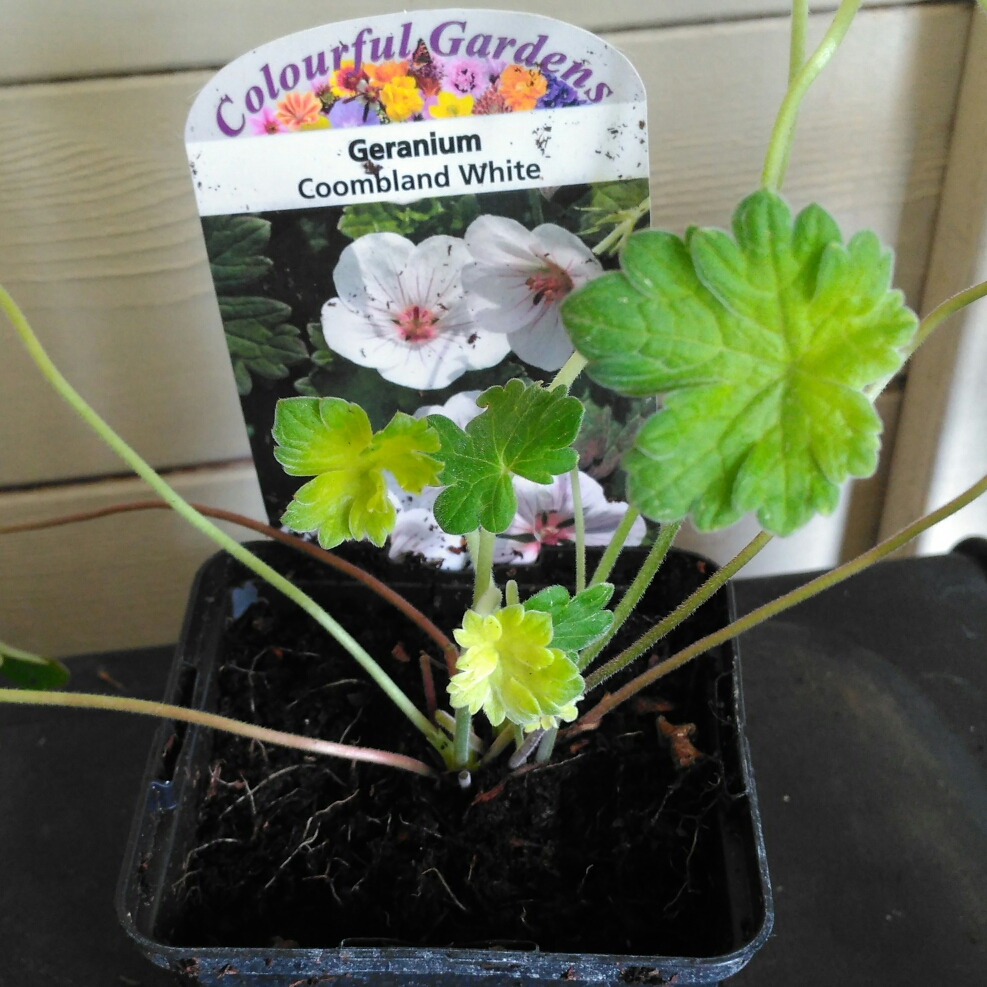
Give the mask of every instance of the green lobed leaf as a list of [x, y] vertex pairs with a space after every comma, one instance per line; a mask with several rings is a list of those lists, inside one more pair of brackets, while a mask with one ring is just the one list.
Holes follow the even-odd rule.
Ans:
[[396, 522], [396, 512], [388, 496], [384, 470], [391, 472], [404, 490], [418, 494], [425, 485], [436, 483], [442, 465], [429, 454], [439, 451], [439, 439], [428, 423], [397, 412], [385, 428], [374, 434], [369, 419], [360, 406], [338, 398], [295, 397], [278, 400], [273, 432], [276, 444], [274, 455], [290, 476], [314, 476], [296, 492], [281, 521], [295, 532], [317, 531], [320, 544], [329, 549], [346, 540], [370, 539], [377, 546], [382, 545]]
[[478, 397], [477, 405], [487, 410], [468, 423], [465, 431], [440, 414], [427, 419], [441, 438], [440, 457], [445, 464], [439, 481], [448, 487], [439, 494], [434, 506], [435, 517], [445, 532], [453, 534], [467, 534], [481, 526], [492, 533], [507, 529], [518, 508], [510, 476], [518, 475], [537, 483], [549, 484], [554, 476], [570, 471], [577, 463], [577, 453], [570, 447], [578, 432], [583, 407], [577, 398], [568, 397], [562, 388], [553, 391], [515, 379], [502, 386], [491, 387]]
[[0, 654], [0, 682], [5, 678], [16, 687], [35, 690], [54, 690], [66, 684], [70, 676], [68, 669], [59, 661], [52, 659], [26, 660], [8, 655]]
[[219, 306], [238, 390], [242, 396], [252, 391], [252, 374], [274, 380], [288, 377], [288, 367], [307, 359], [308, 353], [297, 327], [283, 321], [291, 316], [291, 307], [273, 299], [251, 296], [225, 296], [219, 298]]
[[621, 258], [622, 271], [599, 277], [565, 299], [561, 314], [576, 347], [590, 361], [587, 370], [594, 380], [629, 396], [664, 394], [663, 408], [645, 422], [624, 460], [631, 502], [654, 521], [674, 521], [690, 515], [700, 531], [723, 527], [754, 510], [763, 529], [783, 536], [837, 505], [840, 484], [849, 476], [869, 476], [876, 467], [881, 423], [863, 389], [897, 371], [918, 322], [898, 291], [891, 290], [892, 256], [871, 232], [858, 233], [844, 247], [836, 223], [820, 206], [808, 206], [793, 222], [786, 203], [775, 193], [763, 189], [741, 202], [733, 219], [733, 238], [719, 230], [689, 229], [684, 241], [669, 233], [651, 230], [632, 235]]
[[615, 617], [611, 611], [604, 609], [613, 595], [614, 587], [608, 583], [601, 583], [590, 587], [570, 599], [568, 591], [562, 586], [548, 586], [524, 602], [524, 609], [548, 613], [552, 617], [553, 629], [552, 646], [561, 650], [572, 658], [582, 649], [598, 640], [609, 630]]
[[256, 216], [214, 216], [202, 218], [202, 223], [210, 266], [217, 293], [245, 286], [264, 276], [273, 267], [273, 261], [263, 254], [269, 242], [271, 223]]

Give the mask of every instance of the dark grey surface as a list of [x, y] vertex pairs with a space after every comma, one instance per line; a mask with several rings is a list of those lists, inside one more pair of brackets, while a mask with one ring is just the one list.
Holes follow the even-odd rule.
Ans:
[[[906, 983], [978, 987], [987, 981], [987, 579], [973, 561], [954, 555], [886, 564], [756, 629], [742, 639], [749, 730], [776, 899], [775, 935], [746, 970], [729, 982], [732, 987], [899, 987]], [[117, 714], [2, 707], [0, 711], [0, 986], [161, 987], [174, 982], [142, 959], [115, 922], [113, 890], [155, 722]], [[73, 690], [117, 691], [97, 674], [102, 669], [132, 696], [160, 699], [171, 657], [166, 649], [73, 659]], [[738, 583], [741, 613], [795, 585], [803, 576]]]
[[[0, 987], [173, 987], [175, 979], [147, 963], [120, 929], [114, 909], [113, 892], [156, 722], [152, 718], [97, 711], [0, 706]], [[72, 691], [119, 693], [138, 698], [161, 700], [173, 652], [171, 647], [70, 659]], [[98, 675], [101, 671], [124, 687], [120, 691]]]
[[[757, 628], [741, 639], [749, 730], [777, 911], [773, 937], [745, 971], [730, 980], [731, 987], [770, 985], [890, 987], [911, 984], [977, 987], [987, 983], [987, 583], [974, 561], [957, 555], [885, 563]], [[742, 612], [794, 586], [799, 579], [780, 578], [737, 585]]]

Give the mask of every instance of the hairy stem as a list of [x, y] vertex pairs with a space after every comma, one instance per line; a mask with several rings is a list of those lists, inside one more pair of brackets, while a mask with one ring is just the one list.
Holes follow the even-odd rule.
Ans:
[[586, 689], [587, 693], [637, 658], [694, 612], [704, 603], [771, 540], [772, 536], [762, 531], [736, 556], [711, 576], [694, 592], [667, 616], [627, 648], [586, 678]]
[[186, 722], [314, 754], [321, 754], [353, 761], [362, 761], [386, 765], [430, 777], [436, 777], [436, 772], [426, 764], [413, 758], [377, 749], [356, 747], [278, 731], [243, 722], [215, 714], [157, 702], [97, 694], [0, 689], [0, 703], [101, 709], [147, 715]]
[[11, 322], [38, 368], [57, 392], [120, 458], [125, 462], [179, 515], [248, 568], [296, 603], [322, 626], [366, 671], [405, 715], [445, 757], [449, 749], [448, 739], [421, 713], [388, 675], [354, 638], [318, 604], [279, 573], [186, 503], [88, 404], [59, 372], [41, 345], [22, 312], [4, 288], [0, 287], [0, 306]]
[[791, 83], [779, 109], [768, 145], [762, 175], [762, 187], [779, 191], [784, 178], [785, 166], [790, 150], [801, 102], [812, 83], [830, 60], [845, 36], [862, 0], [842, 0], [827, 31], [818, 47], [800, 69]]
[[547, 390], [553, 390], [559, 387], [563, 387], [567, 390], [576, 379], [588, 363], [587, 359], [577, 352], [574, 352], [558, 372], [549, 385]]
[[454, 769], [463, 769], [468, 766], [470, 750], [471, 716], [468, 705], [455, 709], [454, 746]]
[[573, 729], [594, 729], [602, 716], [660, 678], [683, 665], [693, 658], [764, 622], [768, 619], [838, 584], [894, 552], [916, 536], [967, 505], [987, 490], [987, 474], [975, 484], [942, 507], [924, 516], [855, 559], [814, 579], [771, 602], [760, 607], [716, 632], [703, 638], [633, 679], [620, 689], [608, 695], [574, 725]]
[[628, 508], [614, 533], [603, 554], [590, 581], [591, 586], [604, 582], [610, 574], [634, 523], [639, 516], [639, 510], [628, 504]]
[[501, 753], [508, 748], [514, 737], [514, 731], [512, 723], [506, 723], [501, 729], [481, 759], [480, 766], [483, 767], [492, 762]]
[[585, 521], [579, 477], [578, 464], [570, 473], [570, 482], [574, 514], [576, 567], [575, 582], [576, 594], [582, 592], [586, 587]]
[[477, 550], [473, 557], [474, 571], [474, 585], [473, 608], [476, 609], [484, 595], [491, 586], [493, 557], [495, 542], [495, 534], [480, 527], [479, 532]]
[[650, 585], [666, 556], [674, 538], [681, 525], [681, 521], [663, 524], [654, 543], [637, 575], [614, 609], [614, 621], [609, 631], [600, 640], [584, 649], [579, 655], [577, 666], [582, 672], [613, 637], [632, 612]]
[[[191, 502], [191, 506], [201, 514], [255, 531], [329, 565], [362, 583], [409, 618], [442, 649], [450, 674], [454, 673], [458, 651], [455, 645], [430, 619], [405, 598], [362, 568], [310, 542], [238, 513]], [[0, 535], [32, 531], [91, 520], [126, 512], [172, 508], [164, 500], [144, 500], [112, 505], [102, 508], [39, 521], [25, 522], [0, 526]]]

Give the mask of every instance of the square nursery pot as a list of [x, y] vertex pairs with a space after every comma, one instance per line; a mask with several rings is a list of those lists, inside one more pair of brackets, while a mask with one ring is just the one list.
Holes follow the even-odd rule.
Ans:
[[[507, 777], [506, 757], [474, 776], [471, 790], [383, 767], [309, 756], [167, 721], [156, 735], [117, 893], [120, 921], [150, 960], [202, 985], [372, 984], [381, 987], [520, 987], [558, 982], [581, 984], [716, 983], [741, 969], [770, 934], [773, 907], [744, 725], [739, 654], [734, 641], [687, 665], [605, 718], [599, 730], [558, 741], [553, 763]], [[207, 561], [196, 579], [166, 699], [275, 727], [429, 758], [429, 748], [347, 654], [288, 602], [222, 553]], [[424, 708], [419, 652], [431, 653], [440, 697], [447, 682], [437, 649], [413, 624], [352, 580], [281, 545], [259, 542], [254, 549], [329, 608]], [[347, 555], [389, 582], [446, 629], [457, 625], [472, 593], [468, 575], [392, 563], [357, 545]], [[672, 551], [626, 633], [625, 642], [685, 597], [713, 566], [694, 555]], [[731, 620], [734, 597], [727, 586], [657, 648], [658, 658]], [[523, 597], [539, 586], [571, 579], [572, 555], [544, 549], [538, 564], [516, 569]], [[698, 758], [688, 766], [658, 727], [661, 715], [667, 724], [691, 724]], [[625, 551], [611, 579], [620, 586], [630, 581], [644, 550]]]

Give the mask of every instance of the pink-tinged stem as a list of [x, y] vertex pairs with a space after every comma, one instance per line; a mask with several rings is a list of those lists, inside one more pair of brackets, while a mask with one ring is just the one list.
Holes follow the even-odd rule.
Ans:
[[38, 705], [111, 710], [178, 720], [310, 753], [384, 765], [429, 777], [437, 777], [437, 773], [426, 764], [413, 758], [377, 749], [352, 746], [301, 736], [246, 723], [219, 715], [151, 701], [97, 694], [56, 692], [10, 689], [0, 689], [0, 702], [27, 705]]
[[[268, 525], [238, 513], [199, 504], [191, 504], [201, 514], [253, 530], [329, 565], [367, 586], [410, 619], [442, 649], [450, 675], [455, 674], [458, 651], [455, 645], [432, 621], [401, 595], [361, 568], [318, 546]], [[163, 500], [149, 499], [134, 502], [117, 504], [85, 512], [81, 512], [44, 520], [0, 526], [0, 535], [37, 530], [91, 520], [126, 512], [170, 508]]]

